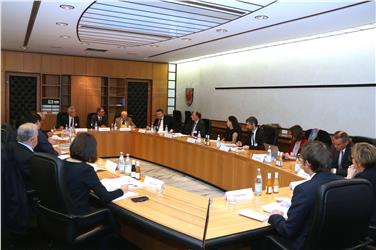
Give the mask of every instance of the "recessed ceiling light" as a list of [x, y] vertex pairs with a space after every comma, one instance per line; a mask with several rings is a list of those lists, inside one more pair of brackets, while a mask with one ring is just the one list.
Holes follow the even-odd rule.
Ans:
[[160, 47], [157, 45], [150, 45], [150, 47], [155, 48]]
[[183, 38], [180, 40], [187, 41], [191, 41], [193, 39], [189, 38]]
[[126, 47], [123, 45], [119, 45], [121, 46], [117, 46], [117, 48], [124, 49]]
[[26, 50], [28, 48], [26, 46], [22, 46], [20, 47], [22, 50]]
[[216, 32], [221, 33], [225, 33], [229, 31], [226, 29], [216, 29]]
[[68, 23], [62, 22], [56, 22], [56, 25], [64, 27], [64, 26], [68, 26]]
[[145, 57], [142, 59], [147, 60], [149, 59], [149, 57]]
[[71, 37], [68, 35], [60, 35], [60, 38], [67, 39]]
[[66, 4], [61, 4], [60, 7], [61, 8], [65, 10], [71, 10], [75, 8], [74, 6]]
[[80, 44], [86, 46], [90, 44], [86, 42], [81, 42]]
[[258, 15], [254, 17], [255, 19], [260, 20], [264, 20], [270, 18], [268, 16], [264, 15]]

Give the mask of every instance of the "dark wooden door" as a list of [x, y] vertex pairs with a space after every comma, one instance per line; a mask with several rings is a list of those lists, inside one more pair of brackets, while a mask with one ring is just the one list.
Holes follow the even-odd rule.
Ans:
[[148, 119], [150, 111], [149, 112], [150, 107], [149, 103], [150, 95], [150, 83], [146, 81], [147, 82], [136, 82], [128, 81], [128, 114], [132, 117], [133, 121], [137, 127], [145, 127], [148, 123]]

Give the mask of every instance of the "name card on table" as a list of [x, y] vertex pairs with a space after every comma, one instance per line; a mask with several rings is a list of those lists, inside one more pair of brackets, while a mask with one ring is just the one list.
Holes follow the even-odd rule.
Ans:
[[252, 159], [257, 161], [263, 163], [266, 156], [266, 154], [252, 154]]
[[138, 132], [141, 133], [146, 133], [146, 129], [138, 129]]
[[106, 131], [110, 131], [110, 128], [105, 127], [107, 128], [100, 128], [102, 127], [98, 128], [98, 131], [102, 132]]
[[225, 197], [227, 201], [234, 202], [245, 200], [249, 200], [253, 198], [254, 195], [253, 192], [252, 188], [248, 188], [246, 189], [242, 189], [238, 190], [228, 191], [225, 193]]
[[77, 128], [75, 129], [76, 133], [85, 132], [89, 131], [88, 130], [87, 128]]
[[196, 143], [196, 139], [194, 138], [189, 137], [188, 139], [187, 137], [187, 142], [192, 143]]
[[164, 136], [164, 137], [169, 138], [173, 138], [173, 134], [169, 133], [165, 133]]
[[152, 177], [146, 176], [144, 180], [144, 183], [145, 187], [149, 188], [156, 191], [156, 192], [161, 193], [163, 192], [165, 187], [165, 183], [162, 181]]
[[119, 131], [131, 131], [131, 128], [119, 128]]

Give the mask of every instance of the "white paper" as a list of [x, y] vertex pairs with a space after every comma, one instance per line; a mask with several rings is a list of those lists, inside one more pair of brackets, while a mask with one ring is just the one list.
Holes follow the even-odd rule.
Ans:
[[146, 130], [144, 129], [138, 129], [138, 132], [141, 133], [146, 133]]
[[276, 201], [280, 202], [282, 206], [289, 207], [291, 206], [291, 198], [285, 197], [276, 197], [276, 199], [275, 197]]
[[265, 215], [257, 212], [250, 209], [243, 209], [239, 211], [239, 215], [240, 215], [263, 222], [267, 220], [270, 217], [267, 215]]
[[278, 210], [283, 212], [283, 215], [286, 219], [287, 215], [287, 212], [289, 208], [288, 206], [285, 206], [281, 203], [277, 202], [273, 202], [262, 206], [263, 210], [268, 213], [270, 213], [274, 210]]
[[129, 191], [123, 194], [123, 195], [118, 198], [117, 198], [112, 201], [117, 201], [131, 197], [138, 195], [138, 193]]
[[231, 201], [234, 202], [244, 200], [248, 200], [252, 199], [254, 195], [253, 192], [252, 188], [246, 188], [248, 189], [244, 189], [229, 191], [225, 192], [225, 197], [227, 201]]
[[140, 188], [144, 187], [144, 184], [139, 181], [132, 178], [128, 176], [120, 176], [122, 177], [114, 178], [106, 178], [101, 180], [101, 183], [106, 187], [107, 191], [113, 191], [120, 188], [124, 185], [127, 184], [130, 191], [131, 190], [138, 188]]
[[89, 130], [86, 128], [76, 128], [75, 131], [77, 133], [83, 132], [87, 132]]
[[300, 180], [298, 181], [290, 182], [289, 187], [292, 191], [297, 187], [295, 186], [297, 186], [307, 181], [308, 180]]
[[228, 152], [230, 151], [230, 147], [227, 146], [223, 144], [221, 144], [219, 148], [219, 150], [223, 151]]
[[64, 160], [70, 157], [70, 154], [62, 154], [58, 156], [59, 159]]
[[131, 131], [131, 128], [119, 128], [119, 131]]
[[159, 192], [163, 191], [165, 186], [163, 181], [157, 179], [152, 177], [146, 176], [144, 180], [144, 183], [145, 187], [148, 187]]
[[252, 159], [257, 161], [263, 163], [266, 156], [266, 154], [253, 154], [252, 157]]
[[181, 133], [175, 133], [174, 132], [173, 137], [178, 138], [176, 137], [180, 137], [189, 136]]
[[169, 133], [165, 133], [164, 136], [164, 137], [169, 138], [173, 138], [173, 134]]
[[98, 131], [102, 132], [105, 131], [110, 131], [110, 128], [104, 127], [105, 128], [100, 127], [99, 129], [98, 127]]
[[187, 142], [192, 143], [196, 143], [196, 142], [195, 138], [193, 138], [189, 137], [188, 139], [187, 137]]
[[308, 174], [302, 169], [301, 168], [297, 174], [299, 176], [307, 180], [311, 179], [311, 176]]
[[110, 160], [106, 160], [105, 166], [107, 170], [112, 171], [110, 172], [115, 172], [117, 167], [117, 164], [114, 162]]

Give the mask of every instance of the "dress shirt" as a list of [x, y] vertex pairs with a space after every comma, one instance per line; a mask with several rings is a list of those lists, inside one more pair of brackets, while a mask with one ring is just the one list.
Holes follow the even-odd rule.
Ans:
[[158, 132], [163, 132], [164, 130], [164, 119], [163, 118], [159, 120], [158, 127]]

